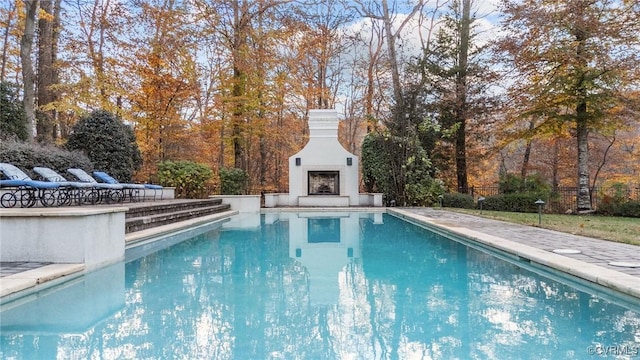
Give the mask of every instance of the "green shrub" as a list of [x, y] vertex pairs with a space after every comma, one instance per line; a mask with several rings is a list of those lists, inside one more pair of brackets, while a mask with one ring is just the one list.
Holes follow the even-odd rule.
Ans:
[[213, 172], [206, 165], [188, 161], [166, 161], [158, 164], [158, 177], [161, 185], [171, 187], [175, 187], [175, 198], [204, 198], [208, 196], [206, 184], [213, 176]]
[[[365, 190], [369, 192], [382, 192], [388, 205], [392, 201], [402, 204], [417, 206], [431, 205], [437, 202], [438, 195], [442, 194], [444, 190], [441, 182], [434, 180], [432, 174], [434, 170], [427, 153], [416, 139], [397, 136], [393, 136], [388, 132], [384, 133], [372, 132], [365, 137], [362, 146], [362, 171]], [[406, 156], [405, 152], [410, 155]]]
[[45, 146], [34, 143], [29, 143], [12, 140], [0, 141], [0, 162], [9, 163], [14, 165], [26, 172], [31, 178], [38, 179], [37, 175], [32, 170], [35, 166], [48, 167], [58, 172], [62, 176], [67, 177], [66, 170], [69, 168], [81, 168], [91, 172], [93, 165], [86, 155], [78, 151], [70, 151], [54, 146]]
[[549, 193], [550, 187], [539, 174], [530, 175], [525, 178], [512, 174], [500, 175], [499, 186], [499, 191], [501, 194], [524, 193]]
[[[598, 214], [613, 216], [626, 216], [635, 217], [633, 214], [634, 202], [630, 198], [630, 189], [625, 183], [613, 183], [605, 190], [599, 191], [599, 198], [596, 210]], [[621, 215], [624, 213], [629, 215]]]
[[248, 180], [248, 174], [244, 170], [236, 168], [221, 168], [219, 172], [220, 176], [221, 194], [226, 195], [242, 195], [246, 193], [247, 184]]
[[640, 201], [628, 201], [630, 202], [623, 203], [619, 205], [618, 216], [627, 217], [633, 217], [640, 218]]
[[7, 138], [5, 139], [16, 138], [25, 141], [29, 139], [29, 128], [22, 104], [19, 99], [17, 87], [5, 82], [0, 82], [0, 138]]
[[443, 194], [444, 188], [441, 181], [433, 179], [427, 175], [418, 182], [407, 184], [405, 190], [407, 198], [412, 206], [431, 206], [438, 203], [438, 196]]
[[614, 216], [616, 205], [610, 202], [606, 202], [602, 201], [598, 203], [596, 211], [597, 214], [609, 216]]
[[493, 196], [489, 196], [484, 200], [483, 207], [484, 210], [506, 211], [513, 212], [538, 212], [538, 205], [534, 204], [537, 200], [541, 199], [546, 202], [546, 194], [542, 193], [511, 193], [509, 194], [504, 194]]
[[119, 118], [109, 112], [102, 110], [93, 111], [89, 116], [81, 118], [73, 127], [66, 145], [67, 149], [83, 151], [93, 163], [95, 169], [107, 172], [121, 182], [130, 182], [134, 171], [140, 168], [142, 161], [139, 149], [135, 141], [135, 137], [131, 128], [123, 123]]
[[385, 145], [385, 137], [381, 134], [373, 132], [366, 135], [363, 141], [361, 161], [364, 185], [366, 192], [378, 192], [384, 194], [385, 199], [396, 199], [398, 195], [393, 184], [393, 174], [391, 161]]
[[629, 201], [621, 203], [615, 202], [605, 202], [598, 204], [597, 211], [598, 214], [611, 216], [634, 217], [640, 218], [640, 201]]
[[444, 193], [442, 199], [442, 203], [443, 207], [449, 207], [458, 208], [471, 209], [475, 208], [474, 198], [471, 195], [458, 193]]
[[599, 203], [610, 203], [616, 205], [625, 203], [631, 200], [630, 197], [630, 189], [626, 184], [622, 183], [614, 183], [605, 189], [607, 190], [603, 189], [599, 192]]

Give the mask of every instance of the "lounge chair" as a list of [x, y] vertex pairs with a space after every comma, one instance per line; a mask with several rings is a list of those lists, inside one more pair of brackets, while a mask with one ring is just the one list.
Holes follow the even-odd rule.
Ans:
[[54, 182], [59, 184], [62, 190], [60, 198], [65, 198], [60, 204], [71, 204], [75, 202], [76, 204], [80, 205], [84, 203], [95, 204], [100, 200], [100, 195], [97, 189], [90, 183], [69, 181], [52, 169], [45, 167], [34, 167], [33, 171], [48, 182]]
[[[141, 185], [143, 186], [145, 190], [153, 190], [153, 199], [156, 200], [159, 192], [161, 201], [163, 197], [163, 190], [164, 190], [163, 186], [156, 184], [148, 184], [150, 183], [140, 184], [131, 184], [121, 183], [117, 180], [104, 172], [94, 172], [94, 175], [106, 183], [113, 184], [119, 184], [125, 186], [125, 188], [130, 187], [134, 189], [140, 189]], [[143, 196], [145, 195], [143, 190]]]
[[82, 169], [76, 168], [71, 168], [66, 170], [71, 174], [80, 182], [91, 184], [95, 188], [99, 190], [100, 201], [109, 202], [119, 202], [123, 201], [124, 197], [124, 188], [121, 184], [117, 184], [99, 183], [90, 175]]
[[0, 197], [0, 206], [7, 208], [14, 207], [19, 203], [21, 207], [33, 207], [39, 201], [42, 205], [47, 207], [56, 205], [59, 201], [58, 197], [60, 185], [54, 182], [37, 181], [32, 179], [25, 173], [21, 170], [13, 165], [6, 163], [0, 163], [0, 171], [6, 179], [0, 181], [0, 188], [6, 189]]
[[[138, 201], [143, 199], [145, 191], [145, 189], [153, 189], [143, 184], [123, 183], [118, 182], [117, 180], [109, 175], [105, 172], [98, 171], [94, 171], [93, 174], [97, 179], [105, 183], [110, 184], [119, 184], [123, 186], [126, 191], [127, 189], [130, 201]], [[158, 185], [152, 185], [157, 186], [161, 189], [163, 188]], [[154, 189], [154, 200], [155, 198], [155, 193], [156, 189]], [[151, 185], [150, 183], [146, 185]]]

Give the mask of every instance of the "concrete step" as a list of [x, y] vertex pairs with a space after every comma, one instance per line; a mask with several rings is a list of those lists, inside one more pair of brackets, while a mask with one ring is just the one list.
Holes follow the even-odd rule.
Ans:
[[154, 209], [147, 209], [143, 211], [138, 211], [126, 216], [125, 227], [125, 233], [130, 233], [155, 227], [205, 216], [230, 210], [230, 205], [226, 204], [221, 204], [221, 201], [208, 201], [198, 202], [190, 201], [189, 204], [185, 204], [173, 206], [177, 204], [169, 204], [168, 208], [162, 208], [158, 205], [154, 205]]
[[185, 210], [218, 205], [222, 204], [222, 199], [198, 199], [196, 200], [184, 199], [180, 200], [164, 201], [156, 203], [138, 203], [140, 204], [133, 203], [129, 204], [129, 210], [127, 211], [125, 216], [127, 219], [132, 218], [136, 218], [160, 214], [177, 212]]

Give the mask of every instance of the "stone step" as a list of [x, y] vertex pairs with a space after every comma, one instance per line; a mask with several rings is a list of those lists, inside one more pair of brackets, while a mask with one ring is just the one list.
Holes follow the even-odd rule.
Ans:
[[213, 206], [209, 201], [196, 206], [190, 206], [186, 208], [180, 207], [173, 207], [173, 211], [166, 212], [158, 209], [160, 212], [149, 215], [144, 215], [126, 218], [125, 225], [125, 233], [130, 233], [168, 224], [210, 215], [230, 210], [230, 205], [217, 202]]
[[222, 204], [222, 199], [206, 199], [190, 200], [184, 199], [182, 200], [163, 201], [159, 203], [146, 203], [134, 204], [136, 203], [129, 204], [129, 210], [127, 211], [125, 216], [127, 219], [132, 218], [136, 218], [160, 214], [177, 212], [185, 210], [218, 205]]

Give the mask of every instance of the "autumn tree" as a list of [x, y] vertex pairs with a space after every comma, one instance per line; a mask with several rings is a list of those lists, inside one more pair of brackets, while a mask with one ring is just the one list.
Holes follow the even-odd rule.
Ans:
[[295, 35], [298, 39], [294, 54], [297, 64], [293, 64], [295, 73], [301, 76], [300, 91], [303, 95], [305, 100], [305, 111], [309, 109], [328, 109], [335, 108], [337, 95], [343, 80], [342, 73], [346, 64], [342, 56], [347, 47], [347, 42], [341, 29], [354, 18], [349, 8], [345, 8], [339, 0], [319, 2], [313, 6], [309, 6], [304, 3], [296, 8], [296, 16], [290, 25], [298, 30]]
[[[286, 12], [281, 8], [291, 1], [273, 0], [256, 2], [237, 0], [213, 1], [198, 0], [194, 2], [200, 19], [205, 22], [208, 31], [207, 42], [219, 46], [217, 50], [211, 49], [210, 52], [219, 51], [225, 60], [219, 64], [214, 77], [217, 86], [218, 118], [223, 121], [220, 128], [222, 133], [221, 139], [226, 138], [230, 143], [228, 147], [225, 140], [220, 148], [226, 153], [226, 149], [230, 148], [231, 158], [234, 167], [250, 172], [249, 149], [252, 145], [252, 132], [262, 127], [265, 113], [262, 108], [266, 94], [264, 85], [269, 73], [269, 65], [275, 59], [266, 57], [273, 45], [274, 34], [273, 30], [280, 28], [280, 19]], [[222, 158], [222, 163], [227, 160]]]
[[194, 138], [189, 130], [189, 121], [194, 111], [191, 107], [198, 92], [197, 75], [194, 50], [195, 46], [194, 30], [189, 24], [189, 8], [184, 2], [173, 0], [150, 0], [141, 3], [135, 26], [144, 29], [143, 36], [131, 38], [130, 46], [137, 49], [128, 67], [136, 80], [134, 92], [128, 96], [131, 104], [132, 118], [144, 160], [143, 169], [139, 177], [146, 178], [156, 171], [157, 163], [167, 160], [190, 159], [197, 150], [192, 146]]
[[[104, 109], [129, 119], [130, 115], [124, 110], [128, 108], [126, 103], [128, 95], [134, 92], [133, 88], [137, 82], [131, 71], [128, 60], [135, 57], [136, 45], [131, 40], [143, 28], [135, 28], [135, 21], [133, 17], [136, 13], [136, 3], [111, 0], [94, 0], [88, 1], [77, 0], [65, 2], [63, 25], [66, 31], [61, 40], [61, 56], [64, 55], [64, 72], [66, 80], [59, 88], [62, 95], [57, 107], [58, 113], [81, 113], [94, 108]], [[66, 94], [73, 94], [73, 96], [63, 96]]]
[[[54, 88], [58, 83], [57, 60], [57, 50], [60, 27], [59, 19], [61, 4], [60, 0], [51, 1], [35, 1], [15, 2], [23, 4], [19, 9], [17, 5], [12, 9], [8, 9], [6, 13], [8, 17], [4, 33], [2, 57], [2, 78], [5, 79], [5, 71], [10, 67], [9, 58], [11, 46], [10, 36], [20, 36], [20, 67], [22, 74], [23, 98], [23, 106], [30, 129], [30, 133], [37, 136], [37, 140], [44, 143], [51, 143], [56, 136], [55, 125], [55, 111], [48, 106], [56, 101], [56, 92]], [[12, 24], [14, 16], [18, 18], [17, 24], [21, 26], [21, 31], [15, 31]], [[34, 45], [37, 46], [37, 53], [33, 52]]]
[[538, 0], [512, 1], [506, 0], [500, 6], [505, 15], [502, 25], [505, 35], [498, 43], [499, 55], [508, 60], [508, 65], [521, 75], [512, 81], [511, 96], [520, 100], [513, 105], [520, 108], [525, 119], [538, 118], [533, 131], [540, 133], [553, 133], [567, 125], [576, 142], [577, 154], [576, 162], [577, 206], [578, 211], [591, 210], [589, 155], [590, 133], [613, 128], [620, 119], [615, 114], [617, 108], [628, 106], [628, 99], [633, 79], [638, 70], [638, 34], [640, 22], [636, 1], [613, 2], [604, 0], [589, 1], [581, 0], [568, 0], [552, 3]]

